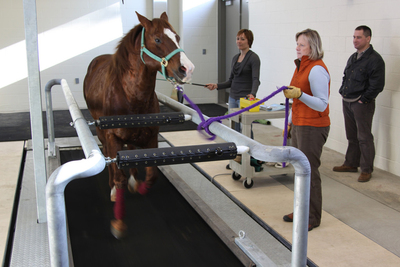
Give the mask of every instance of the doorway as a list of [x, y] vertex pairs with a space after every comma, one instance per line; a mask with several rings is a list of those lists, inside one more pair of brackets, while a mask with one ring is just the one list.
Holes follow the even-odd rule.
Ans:
[[[249, 29], [249, 23], [248, 0], [233, 0], [229, 1], [225, 0], [226, 1], [219, 1], [219, 12], [218, 17], [219, 29], [218, 44], [219, 42], [218, 51], [218, 63], [219, 67], [218, 78], [219, 82], [225, 81], [229, 78], [231, 69], [230, 69], [232, 58], [238, 51], [235, 40], [237, 32], [241, 29]], [[218, 103], [223, 104], [228, 102], [229, 94], [229, 90], [218, 90]]]

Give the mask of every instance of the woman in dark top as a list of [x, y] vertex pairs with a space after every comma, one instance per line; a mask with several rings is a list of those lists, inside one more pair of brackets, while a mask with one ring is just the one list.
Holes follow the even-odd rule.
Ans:
[[[260, 84], [259, 78], [260, 74], [260, 60], [257, 54], [250, 49], [254, 39], [252, 31], [246, 29], [242, 29], [237, 33], [236, 42], [240, 53], [234, 56], [232, 60], [230, 78], [226, 81], [218, 84], [212, 83], [206, 84], [206, 87], [210, 90], [218, 89], [217, 90], [230, 88], [229, 103], [229, 109], [234, 108], [239, 108], [240, 102], [240, 98], [246, 97], [250, 99], [255, 97]], [[235, 123], [235, 130], [240, 132], [240, 125]]]

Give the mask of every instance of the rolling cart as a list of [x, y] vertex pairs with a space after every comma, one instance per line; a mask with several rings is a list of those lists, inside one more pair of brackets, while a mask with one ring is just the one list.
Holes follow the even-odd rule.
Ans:
[[[290, 174], [294, 172], [294, 167], [289, 164], [284, 168], [278, 168], [264, 164], [263, 166], [263, 170], [259, 172], [256, 172], [254, 167], [250, 165], [251, 156], [247, 153], [242, 154], [241, 164], [233, 160], [230, 160], [230, 166], [232, 170], [232, 177], [234, 180], [238, 180], [242, 177], [245, 177], [243, 184], [245, 188], [251, 188], [254, 184], [252, 177], [264, 177], [268, 175]], [[267, 111], [261, 110], [257, 112], [251, 112], [247, 111], [240, 114], [236, 116], [230, 118], [230, 127], [234, 129], [234, 122], [241, 123], [242, 129], [242, 134], [248, 137], [252, 136], [251, 135], [251, 125], [254, 120], [264, 119], [268, 119], [285, 118], [285, 111]], [[239, 108], [229, 110], [231, 114], [241, 109]]]

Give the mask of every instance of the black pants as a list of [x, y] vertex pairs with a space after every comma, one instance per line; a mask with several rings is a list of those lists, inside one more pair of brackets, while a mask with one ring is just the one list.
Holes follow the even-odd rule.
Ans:
[[344, 165], [352, 167], [360, 167], [362, 172], [371, 173], [373, 172], [373, 165], [375, 154], [374, 138], [371, 131], [372, 127], [372, 122], [375, 109], [375, 101], [365, 104], [361, 104], [357, 102], [347, 102], [343, 101], [343, 110], [346, 134], [348, 145]]
[[313, 226], [319, 226], [321, 221], [322, 207], [322, 193], [321, 180], [319, 170], [321, 163], [320, 159], [321, 157], [323, 147], [327, 140], [330, 128], [329, 126], [325, 127], [301, 126], [292, 125], [292, 146], [297, 148], [302, 151], [310, 162], [311, 172], [310, 197], [309, 223]]

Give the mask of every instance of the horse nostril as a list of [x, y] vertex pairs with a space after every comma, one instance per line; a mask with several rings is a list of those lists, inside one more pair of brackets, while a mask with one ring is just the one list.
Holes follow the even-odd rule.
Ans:
[[179, 70], [179, 71], [182, 75], [186, 76], [186, 68], [183, 66], [181, 66]]

